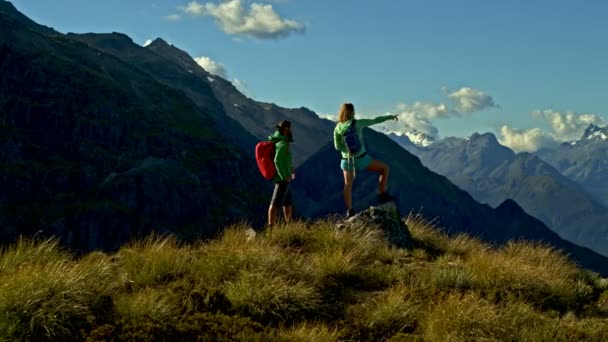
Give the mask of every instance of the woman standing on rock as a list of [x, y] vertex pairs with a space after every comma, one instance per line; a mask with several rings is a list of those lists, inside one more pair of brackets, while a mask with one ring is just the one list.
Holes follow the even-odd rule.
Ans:
[[352, 216], [354, 212], [352, 208], [352, 187], [355, 174], [357, 170], [366, 170], [380, 173], [379, 180], [379, 193], [378, 198], [380, 203], [385, 203], [394, 200], [394, 197], [387, 193], [386, 190], [390, 168], [384, 163], [369, 156], [366, 151], [363, 138], [363, 128], [390, 120], [397, 120], [397, 115], [388, 115], [382, 116], [372, 119], [355, 119], [355, 110], [353, 104], [349, 103], [344, 103], [340, 109], [338, 117], [338, 122], [334, 130], [334, 145], [336, 149], [340, 151], [342, 156], [341, 167], [343, 171], [344, 181], [344, 200], [347, 210], [347, 218]]

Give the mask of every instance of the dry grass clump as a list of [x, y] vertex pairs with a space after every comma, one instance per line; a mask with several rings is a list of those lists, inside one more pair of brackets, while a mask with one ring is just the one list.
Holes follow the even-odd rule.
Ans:
[[0, 252], [0, 340], [140, 340], [175, 339], [179, 340], [332, 341], [344, 340], [439, 341], [501, 340], [602, 341], [608, 334], [608, 282], [595, 273], [580, 270], [562, 254], [550, 247], [524, 242], [513, 242], [497, 249], [464, 234], [450, 238], [418, 215], [407, 219], [414, 241], [411, 251], [390, 247], [380, 230], [373, 227], [338, 228], [334, 221], [296, 222], [257, 233], [244, 223], [228, 227], [218, 239], [186, 245], [169, 236], [154, 236], [126, 245], [113, 255], [95, 252], [78, 259], [60, 248], [56, 240], [36, 241], [22, 239]]

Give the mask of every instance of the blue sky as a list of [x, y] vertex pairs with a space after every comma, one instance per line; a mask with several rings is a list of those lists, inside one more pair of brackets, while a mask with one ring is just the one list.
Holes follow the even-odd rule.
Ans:
[[532, 150], [552, 143], [575, 139], [590, 122], [605, 125], [608, 118], [608, 43], [606, 45], [608, 1], [539, 1], [423, 0], [415, 1], [375, 0], [276, 0], [152, 1], [12, 0], [15, 6], [32, 19], [62, 32], [124, 32], [140, 44], [159, 36], [197, 57], [204, 57], [222, 65], [217, 72], [238, 83], [255, 99], [290, 107], [306, 106], [322, 114], [334, 114], [343, 101], [353, 102], [359, 114], [369, 116], [391, 112], [400, 114], [401, 124], [387, 129], [401, 131], [415, 129], [442, 136], [467, 136], [475, 132], [494, 132], [507, 144], [518, 150]]

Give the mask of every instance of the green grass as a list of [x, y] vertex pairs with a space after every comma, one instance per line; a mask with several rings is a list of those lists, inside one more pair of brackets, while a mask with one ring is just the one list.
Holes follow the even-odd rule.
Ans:
[[380, 231], [373, 228], [337, 229], [333, 221], [296, 222], [254, 234], [245, 223], [229, 227], [215, 240], [185, 244], [170, 236], [152, 236], [126, 245], [112, 255], [96, 252], [78, 258], [61, 248], [56, 240], [34, 241], [22, 239], [2, 250], [0, 256], [0, 340], [167, 340], [173, 340], [332, 341], [353, 340], [376, 341], [488, 341], [511, 340], [536, 341], [602, 341], [608, 334], [608, 281], [591, 272], [578, 269], [562, 254], [545, 246], [523, 242], [512, 242], [498, 249], [464, 235], [449, 238], [420, 217], [411, 217], [407, 221], [415, 242], [411, 250], [402, 250], [389, 246]]

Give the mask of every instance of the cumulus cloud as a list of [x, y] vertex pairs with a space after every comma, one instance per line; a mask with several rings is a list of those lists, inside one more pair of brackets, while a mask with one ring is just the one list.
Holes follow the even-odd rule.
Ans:
[[499, 108], [499, 107], [491, 96], [479, 90], [467, 87], [460, 88], [459, 90], [449, 93], [444, 86], [444, 90], [447, 94], [448, 98], [452, 103], [456, 111], [460, 113], [470, 113], [482, 110], [488, 108]]
[[499, 140], [501, 144], [508, 147], [517, 152], [535, 152], [542, 148], [548, 148], [556, 146], [558, 143], [553, 136], [544, 132], [540, 128], [522, 129], [514, 128], [506, 125], [500, 126], [500, 135]]
[[455, 113], [444, 104], [437, 104], [427, 103], [418, 101], [413, 104], [414, 105], [399, 104], [396, 109], [404, 114], [409, 114], [414, 115], [421, 118], [431, 119], [438, 118], [446, 118]]
[[399, 121], [393, 124], [397, 126], [396, 132], [413, 132], [411, 131], [421, 132], [435, 139], [439, 138], [439, 133], [437, 127], [435, 127], [429, 119], [419, 116], [414, 113], [410, 112], [404, 112], [398, 115]]
[[185, 6], [181, 6], [180, 8], [183, 12], [194, 15], [203, 15], [203, 14], [205, 7], [204, 5], [199, 3], [196, 1], [192, 1]]
[[247, 83], [240, 79], [235, 77], [230, 79], [225, 65], [210, 58], [206, 56], [195, 57], [194, 59], [197, 63], [199, 65], [208, 72], [212, 74], [223, 78], [230, 81], [239, 91], [249, 97], [253, 97], [253, 94], [247, 84]]
[[219, 76], [227, 80], [227, 74], [226, 67], [222, 64], [213, 60], [206, 56], [203, 56], [194, 58], [197, 63], [198, 64], [209, 73]]
[[268, 4], [251, 3], [248, 10], [243, 6], [243, 0], [228, 0], [217, 4], [209, 2], [207, 3], [200, 3], [197, 1], [192, 1], [185, 6], [179, 8], [185, 13], [197, 16], [208, 16], [213, 17], [224, 32], [234, 35], [241, 35], [261, 39], [276, 39], [285, 37], [292, 33], [305, 33], [305, 26], [297, 21], [283, 18], [274, 10], [272, 5]]
[[337, 119], [337, 115], [335, 114], [320, 113], [316, 113], [316, 114], [319, 118], [326, 119], [333, 121], [336, 121]]
[[595, 114], [579, 114], [572, 112], [561, 113], [553, 110], [547, 109], [549, 110], [537, 110], [532, 113], [533, 117], [540, 118], [546, 121], [550, 128], [555, 139], [559, 141], [570, 141], [579, 139], [587, 127], [591, 124], [602, 126], [604, 126], [608, 123], [603, 118]]
[[231, 81], [234, 86], [243, 94], [249, 97], [253, 97], [253, 94], [250, 89], [246, 82], [237, 78], [233, 78]]
[[444, 104], [436, 104], [421, 102], [416, 102], [412, 105], [404, 104], [399, 104], [395, 113], [398, 117], [398, 121], [390, 121], [385, 123], [381, 128], [382, 131], [402, 133], [413, 132], [411, 131], [421, 132], [435, 139], [439, 137], [438, 129], [432, 124], [431, 119], [442, 118], [448, 118], [453, 112]]
[[150, 39], [149, 39], [145, 41], [143, 45], [143, 47], [147, 47], [149, 45], [154, 41]]

